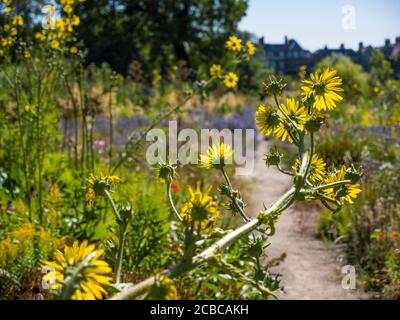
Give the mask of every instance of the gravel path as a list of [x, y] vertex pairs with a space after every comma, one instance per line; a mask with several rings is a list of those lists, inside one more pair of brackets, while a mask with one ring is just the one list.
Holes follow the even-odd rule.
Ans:
[[[341, 287], [341, 280], [343, 276], [340, 272], [340, 264], [335, 253], [324, 243], [316, 238], [316, 218], [319, 212], [304, 206], [296, 205], [283, 213], [278, 221], [275, 235], [269, 239], [271, 244], [265, 251], [269, 258], [277, 257], [284, 253], [288, 255], [279, 266], [272, 268], [272, 271], [282, 275], [282, 282], [285, 288], [285, 292], [279, 295], [279, 299], [332, 299], [336, 300], [351, 299], [366, 299], [367, 295], [356, 290], [346, 290]], [[276, 168], [267, 168], [262, 158], [264, 153], [268, 150], [268, 142], [261, 142], [258, 147], [255, 162], [255, 168], [250, 176], [243, 177], [244, 183], [251, 182], [251, 191], [247, 195], [247, 203], [249, 203], [249, 212], [254, 216], [262, 207], [262, 202], [269, 206], [289, 188], [291, 177], [280, 173]]]

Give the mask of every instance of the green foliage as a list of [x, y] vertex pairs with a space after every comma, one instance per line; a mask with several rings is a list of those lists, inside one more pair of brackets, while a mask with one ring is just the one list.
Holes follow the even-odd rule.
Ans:
[[[179, 61], [184, 61], [191, 70], [199, 70], [202, 65], [208, 66], [209, 62], [221, 58], [224, 54], [224, 40], [231, 34], [237, 32], [237, 24], [245, 13], [247, 8], [247, 1], [243, 0], [203, 1], [150, 1], [140, 0], [130, 1], [88, 0], [77, 10], [83, 22], [79, 32], [79, 37], [88, 49], [88, 63], [93, 62], [99, 64], [106, 61], [118, 72], [126, 74], [129, 66], [134, 61], [138, 61], [142, 65], [144, 78], [150, 83], [153, 78], [153, 72], [157, 71], [163, 76]], [[189, 74], [190, 79], [197, 76], [194, 74]], [[116, 52], [115, 48], [124, 48]]]
[[372, 80], [373, 80], [378, 83], [385, 83], [385, 81], [391, 79], [393, 72], [390, 62], [385, 59], [384, 54], [380, 51], [376, 49], [373, 49], [371, 54], [370, 61], [370, 72]]

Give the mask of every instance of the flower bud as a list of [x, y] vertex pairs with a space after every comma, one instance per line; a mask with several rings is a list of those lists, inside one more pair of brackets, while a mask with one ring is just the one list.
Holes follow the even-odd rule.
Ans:
[[270, 166], [275, 166], [279, 165], [283, 156], [276, 148], [269, 150], [268, 154], [265, 155], [263, 159], [266, 161], [266, 165], [269, 167]]
[[276, 96], [281, 95], [281, 94], [283, 90], [286, 86], [287, 84], [282, 81], [284, 80], [280, 79], [278, 81], [275, 77], [271, 77], [269, 81], [263, 83], [264, 87], [264, 89], [267, 95], [274, 95]]

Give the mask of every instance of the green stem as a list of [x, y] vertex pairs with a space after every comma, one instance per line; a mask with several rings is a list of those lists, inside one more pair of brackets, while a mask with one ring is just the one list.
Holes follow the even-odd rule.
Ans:
[[171, 187], [171, 185], [173, 181], [171, 178], [171, 181], [167, 182], [166, 183], [167, 192], [168, 198], [169, 203], [177, 219], [181, 222], [183, 222], [183, 220], [176, 208], [172, 198]]
[[[295, 192], [295, 188], [291, 188], [270, 208], [264, 211], [260, 212], [256, 218], [236, 229], [230, 232], [205, 250], [197, 255], [190, 261], [184, 261], [178, 264], [173, 268], [162, 271], [160, 274], [172, 277], [177, 277], [205, 263], [220, 253], [229, 245], [233, 242], [255, 230], [264, 223], [266, 216], [279, 214], [287, 207], [287, 203], [291, 202]], [[117, 294], [110, 299], [115, 300], [125, 300], [134, 299], [147, 292], [154, 285], [156, 280], [159, 275], [153, 275], [130, 288]]]

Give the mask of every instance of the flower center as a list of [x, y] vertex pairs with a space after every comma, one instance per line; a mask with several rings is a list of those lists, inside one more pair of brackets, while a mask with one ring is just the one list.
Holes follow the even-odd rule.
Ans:
[[318, 82], [313, 85], [313, 89], [317, 95], [320, 95], [324, 93], [325, 85], [322, 83]]

